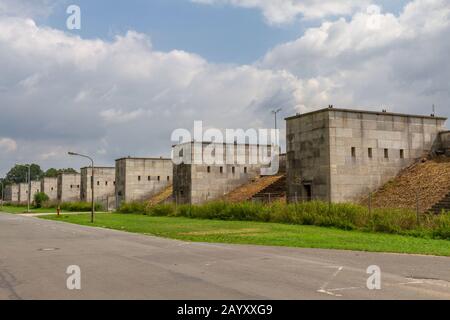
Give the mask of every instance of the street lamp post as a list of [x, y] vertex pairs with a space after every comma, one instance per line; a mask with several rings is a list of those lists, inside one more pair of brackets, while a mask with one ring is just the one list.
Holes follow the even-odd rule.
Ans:
[[91, 223], [94, 223], [95, 206], [94, 197], [94, 160], [90, 157], [89, 156], [76, 153], [72, 152], [68, 152], [69, 155], [74, 156], [78, 156], [89, 159], [91, 162], [91, 193], [92, 191], [91, 198]]
[[2, 199], [1, 206], [1, 210], [3, 210], [4, 198], [4, 183], [3, 178], [1, 182], [2, 191], [1, 195]]
[[30, 209], [31, 195], [31, 165], [27, 165], [28, 167], [28, 174], [27, 178], [28, 186], [27, 205], [27, 213], [30, 213]]
[[[272, 112], [270, 113], [274, 114], [275, 125], [275, 129], [276, 135], [277, 143], [279, 143], [279, 136], [277, 132], [277, 117], [278, 113], [282, 111], [282, 108], [278, 108], [278, 109], [270, 111]], [[281, 148], [281, 146], [278, 147]]]

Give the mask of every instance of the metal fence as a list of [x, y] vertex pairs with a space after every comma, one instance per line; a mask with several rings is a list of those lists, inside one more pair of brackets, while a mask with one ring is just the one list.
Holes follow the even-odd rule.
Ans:
[[[443, 210], [450, 211], [450, 207], [446, 208], [446, 205], [450, 206], [450, 193], [448, 196], [447, 194], [448, 200], [433, 197], [429, 194], [422, 192], [414, 192], [416, 193], [401, 196], [401, 201], [396, 202], [392, 200], [386, 201], [382, 198], [378, 200], [376, 193], [368, 193], [366, 196], [354, 201], [349, 201], [346, 203], [359, 205], [367, 208], [370, 213], [377, 209], [393, 209], [414, 211], [418, 216], [428, 213], [439, 213]], [[251, 201], [268, 204], [276, 202], [299, 203], [318, 201], [332, 205], [333, 202], [322, 197], [314, 196], [301, 196], [297, 194], [292, 196], [288, 197], [283, 193], [262, 193], [252, 197]]]

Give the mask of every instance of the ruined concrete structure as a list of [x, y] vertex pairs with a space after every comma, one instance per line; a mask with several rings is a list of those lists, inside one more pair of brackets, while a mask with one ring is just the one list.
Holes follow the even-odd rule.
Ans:
[[159, 158], [133, 158], [129, 157], [116, 160], [115, 176], [116, 186], [115, 190], [116, 196], [116, 206], [120, 206], [121, 202], [144, 201], [159, 193], [172, 184], [173, 167], [171, 159]]
[[[101, 203], [109, 203], [109, 198], [114, 197], [115, 193], [115, 167], [94, 167], [94, 201]], [[90, 202], [92, 197], [91, 179], [92, 175], [92, 167], [85, 167], [81, 169], [81, 187], [80, 191], [81, 201]], [[114, 203], [114, 200], [111, 201]]]
[[30, 187], [28, 183], [20, 183], [19, 186], [19, 191], [18, 202], [22, 204], [24, 204], [28, 203], [28, 196], [29, 188], [31, 188], [30, 198], [30, 202], [34, 202], [34, 196], [35, 194], [40, 192], [41, 188], [41, 183], [38, 181], [32, 181], [31, 180]]
[[9, 185], [5, 186], [4, 198], [5, 202], [7, 202], [15, 204], [19, 202], [19, 185], [17, 184], [11, 184], [13, 185]]
[[[261, 175], [261, 168], [266, 166], [250, 161], [250, 155], [254, 154], [258, 158], [260, 150], [258, 145], [250, 145], [206, 143], [191, 142], [185, 144], [176, 146], [180, 158], [180, 164], [174, 165], [174, 174], [173, 194], [174, 200], [179, 204], [198, 204], [217, 199], [222, 197], [233, 190], [255, 179]], [[208, 164], [203, 161], [197, 162], [194, 158], [201, 159], [206, 154], [214, 153], [217, 147], [223, 148], [224, 153], [215, 155], [216, 159], [220, 161], [215, 164]], [[243, 156], [244, 162], [230, 161], [226, 159], [231, 159], [235, 160], [239, 156]]]
[[81, 175], [77, 173], [62, 173], [58, 175], [57, 188], [57, 200], [60, 202], [71, 202], [80, 201], [80, 195]]
[[446, 118], [430, 116], [425, 116], [328, 108], [305, 114], [287, 118], [287, 173], [288, 199], [292, 201], [296, 197], [300, 200], [320, 199], [326, 201], [341, 202], [354, 201], [376, 189], [398, 174], [400, 170], [408, 166], [417, 159], [431, 151], [440, 132], [444, 131]]
[[56, 178], [52, 178], [46, 177], [41, 179], [41, 191], [45, 193], [49, 198], [49, 201], [56, 201], [58, 198], [58, 194], [57, 190], [58, 182], [57, 184], [58, 179]]

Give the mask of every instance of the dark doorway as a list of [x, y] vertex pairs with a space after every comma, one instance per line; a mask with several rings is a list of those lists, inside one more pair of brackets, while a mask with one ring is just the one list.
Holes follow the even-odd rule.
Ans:
[[303, 196], [303, 200], [306, 201], [312, 201], [312, 185], [310, 184], [304, 184], [303, 187], [304, 191]]

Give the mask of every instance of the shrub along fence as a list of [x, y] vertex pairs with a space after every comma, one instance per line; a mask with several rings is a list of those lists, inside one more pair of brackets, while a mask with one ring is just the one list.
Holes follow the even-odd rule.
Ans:
[[118, 209], [118, 213], [131, 214], [142, 214], [152, 216], [185, 217], [190, 218], [224, 220], [268, 222], [303, 225], [311, 225], [327, 227], [333, 227], [346, 230], [356, 230], [372, 232], [379, 232], [450, 240], [450, 213], [444, 213], [440, 215], [423, 214], [418, 217], [414, 210], [402, 209], [374, 209], [370, 210], [366, 207], [354, 204], [332, 204], [316, 201], [287, 204], [280, 202], [266, 203], [252, 202], [236, 203], [214, 202], [201, 205], [183, 205], [167, 204], [152, 206], [137, 202], [125, 203]]
[[[91, 203], [89, 202], [66, 202], [62, 203], [54, 202], [45, 202], [42, 204], [42, 208], [51, 209], [55, 209], [59, 206], [61, 210], [72, 212], [90, 212], [91, 210]], [[98, 211], [103, 211], [104, 209], [102, 204], [96, 202], [95, 206], [95, 210]]]

